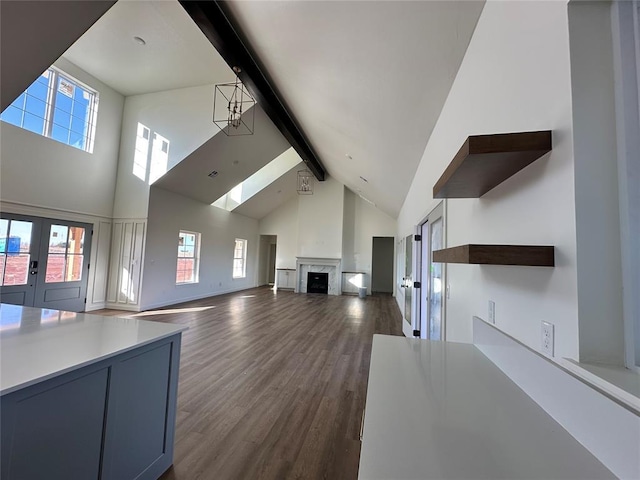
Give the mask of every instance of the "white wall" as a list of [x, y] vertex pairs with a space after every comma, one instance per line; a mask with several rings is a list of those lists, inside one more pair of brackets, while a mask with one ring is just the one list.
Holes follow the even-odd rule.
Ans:
[[90, 153], [0, 121], [2, 172], [0, 190], [1, 200], [28, 205], [57, 209], [84, 214], [111, 217], [115, 190], [117, 165], [124, 97], [66, 60], [62, 57], [54, 65], [99, 92], [99, 102], [94, 151]]
[[396, 220], [362, 199], [345, 187], [345, 204], [343, 224], [344, 235], [343, 240], [343, 271], [354, 271], [366, 273], [367, 290], [371, 293], [371, 273], [373, 236], [386, 237], [395, 237], [397, 226]]
[[486, 318], [488, 299], [496, 302], [496, 322], [498, 327], [536, 350], [540, 349], [540, 321], [545, 320], [555, 324], [556, 357], [576, 358], [578, 351], [578, 329], [572, 128], [567, 5], [563, 2], [489, 2], [485, 6], [466, 54], [434, 131], [431, 136], [398, 219], [398, 236], [405, 236], [437, 203], [432, 197], [432, 188], [468, 135], [540, 130], [553, 130], [553, 151], [479, 199], [452, 199], [447, 204], [447, 246], [476, 243], [556, 245], [556, 268], [461, 265], [450, 264], [446, 266], [451, 295], [446, 307], [446, 334], [449, 341], [472, 342], [472, 315]]
[[259, 231], [261, 235], [273, 235], [277, 236], [276, 258], [276, 269], [296, 269], [296, 257], [298, 249], [298, 196], [297, 196], [282, 205], [260, 220], [259, 225]]
[[[143, 310], [223, 293], [254, 287], [257, 272], [258, 236], [258, 224], [256, 220], [213, 207], [156, 187], [151, 187], [143, 272], [144, 278], [140, 306]], [[199, 284], [175, 285], [178, 237], [180, 229], [201, 233], [200, 264]], [[246, 279], [232, 279], [233, 252], [236, 238], [248, 239], [248, 251]]]
[[170, 143], [169, 150], [168, 169], [177, 164], [219, 131], [212, 121], [213, 85], [193, 87], [127, 97], [125, 101], [122, 124], [122, 135], [119, 154], [118, 181], [114, 206], [114, 217], [129, 218], [143, 218], [147, 216], [149, 192], [148, 180], [144, 181], [133, 175], [133, 167], [137, 125], [141, 123], [150, 129], [168, 139]]
[[396, 228], [396, 220], [362, 199], [338, 182], [332, 179], [323, 182], [316, 182], [313, 195], [300, 195], [275, 210], [260, 221], [260, 235], [277, 235], [277, 251], [276, 268], [296, 268], [296, 256], [335, 258], [342, 258], [342, 271], [359, 271], [367, 273], [367, 286], [370, 290], [370, 280], [373, 236], [395, 236]]
[[342, 258], [342, 244], [344, 188], [342, 184], [332, 178], [329, 178], [322, 182], [315, 181], [313, 195], [300, 195], [298, 199], [299, 203], [298, 214], [298, 244], [297, 257]]

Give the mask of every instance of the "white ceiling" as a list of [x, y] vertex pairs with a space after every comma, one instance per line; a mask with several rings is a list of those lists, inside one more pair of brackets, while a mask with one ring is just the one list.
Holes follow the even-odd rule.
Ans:
[[[231, 10], [250, 43], [331, 176], [375, 203], [382, 210], [395, 217], [401, 208], [429, 136], [436, 122], [463, 57], [484, 3], [480, 1], [264, 1], [245, 0], [230, 2]], [[64, 54], [66, 58], [124, 95], [131, 95], [199, 85], [231, 81], [233, 73], [176, 0], [158, 1], [120, 0]], [[235, 157], [234, 148], [243, 149], [239, 142], [250, 142], [249, 137], [233, 139], [237, 146], [216, 140], [217, 135], [194, 153], [190, 161], [171, 170], [157, 185], [180, 192], [188, 185], [202, 185], [201, 200], [211, 202], [230, 189], [227, 184], [240, 182], [277, 156], [260, 149], [265, 155], [248, 156], [229, 178], [219, 178], [221, 192], [203, 192], [211, 185], [199, 177], [213, 169], [202, 154], [226, 162]], [[261, 192], [262, 201], [253, 210], [250, 203], [240, 212], [258, 219], [295, 192], [295, 184], [284, 179]], [[266, 146], [279, 144], [284, 140], [271, 124], [272, 139], [262, 138]], [[226, 144], [224, 156], [210, 150], [211, 145]], [[141, 36], [147, 43], [142, 47], [132, 39]]]
[[[235, 75], [177, 1], [152, 1], [120, 0], [73, 45], [64, 54], [65, 58], [126, 96], [194, 86], [232, 81]], [[146, 40], [146, 46], [139, 45], [134, 39], [134, 35]]]
[[370, 199], [381, 209], [394, 217], [399, 213], [431, 132], [436, 122], [463, 57], [484, 4], [480, 1], [264, 1], [242, 0], [229, 3], [232, 14], [316, 151], [331, 176]]

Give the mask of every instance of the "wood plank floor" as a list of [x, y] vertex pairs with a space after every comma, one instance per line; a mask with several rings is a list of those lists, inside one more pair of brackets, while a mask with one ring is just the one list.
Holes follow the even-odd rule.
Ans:
[[[184, 324], [190, 328], [183, 335], [179, 387], [174, 466], [162, 476], [162, 480], [229, 479], [357, 479], [360, 451], [359, 433], [366, 392], [373, 333], [401, 335], [401, 314], [392, 296], [372, 296], [362, 300], [355, 296], [332, 296], [313, 294], [299, 294], [262, 287], [186, 303], [159, 310], [129, 316], [150, 320]], [[90, 313], [128, 315], [124, 312], [110, 310]]]

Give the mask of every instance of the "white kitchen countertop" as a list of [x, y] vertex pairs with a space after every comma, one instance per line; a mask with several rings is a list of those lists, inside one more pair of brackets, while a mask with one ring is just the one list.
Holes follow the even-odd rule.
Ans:
[[4, 395], [51, 378], [173, 335], [187, 329], [183, 326], [142, 320], [122, 318], [0, 304], [0, 395]]
[[374, 335], [364, 423], [359, 479], [520, 479], [592, 479], [615, 478], [612, 473], [504, 374], [474, 345]]

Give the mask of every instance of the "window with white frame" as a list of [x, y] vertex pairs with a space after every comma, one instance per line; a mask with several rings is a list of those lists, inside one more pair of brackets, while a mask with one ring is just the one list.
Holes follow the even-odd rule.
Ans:
[[185, 231], [179, 231], [176, 279], [176, 284], [198, 283], [199, 279], [199, 264], [200, 242], [200, 233]]
[[243, 239], [235, 239], [235, 243], [233, 265], [233, 278], [246, 278], [246, 260], [247, 244], [247, 240]]
[[98, 93], [55, 67], [50, 67], [0, 114], [0, 120], [88, 152], [92, 154], [94, 142], [98, 102]]

